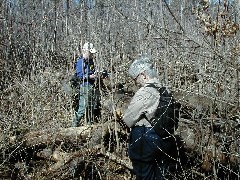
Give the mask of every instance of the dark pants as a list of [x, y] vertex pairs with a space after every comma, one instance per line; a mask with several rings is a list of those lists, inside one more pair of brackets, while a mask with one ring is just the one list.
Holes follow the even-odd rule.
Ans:
[[169, 157], [164, 153], [168, 153], [167, 154], [172, 151], [174, 147], [175, 147], [173, 142], [165, 140], [162, 140], [155, 132], [153, 128], [149, 128], [142, 126], [138, 126], [140, 127], [136, 127], [132, 128], [132, 130], [130, 134], [129, 151], [129, 156], [132, 162], [133, 168], [133, 172], [136, 174], [137, 180], [151, 180], [155, 179], [159, 180], [163, 179], [164, 173], [167, 167], [167, 163], [169, 159]]

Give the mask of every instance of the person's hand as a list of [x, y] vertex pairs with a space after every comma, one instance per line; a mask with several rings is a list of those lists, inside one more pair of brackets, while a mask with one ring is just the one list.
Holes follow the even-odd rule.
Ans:
[[122, 119], [123, 115], [122, 110], [120, 109], [116, 109], [115, 113], [116, 111], [116, 115], [118, 119]]
[[102, 79], [110, 77], [109, 76], [109, 72], [108, 74], [107, 70], [103, 70], [101, 73], [101, 77]]
[[97, 77], [97, 75], [95, 74], [89, 75], [89, 78], [92, 79], [96, 79]]

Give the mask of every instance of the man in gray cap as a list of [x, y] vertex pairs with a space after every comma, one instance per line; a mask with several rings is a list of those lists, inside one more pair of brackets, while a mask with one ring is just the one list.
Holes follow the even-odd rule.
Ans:
[[148, 120], [154, 117], [155, 112], [158, 106], [159, 102], [160, 95], [157, 89], [147, 85], [152, 84], [156, 87], [160, 87], [162, 86], [158, 78], [158, 75], [151, 62], [151, 59], [145, 56], [142, 56], [136, 60], [131, 64], [128, 72], [130, 76], [135, 82], [142, 87], [136, 92], [131, 101], [127, 109], [124, 114], [123, 119], [127, 126], [131, 128], [128, 153], [133, 165], [133, 171], [135, 174], [137, 179], [145, 179], [149, 180], [154, 179], [163, 179], [164, 170], [166, 165], [165, 162], [167, 158], [166, 154], [170, 149], [174, 147], [173, 143], [163, 139], [157, 135], [151, 124]]
[[92, 119], [94, 112], [93, 113], [94, 108], [96, 105], [96, 98], [94, 92], [94, 84], [97, 77], [96, 73], [95, 72], [95, 65], [93, 59], [96, 52], [96, 50], [93, 45], [92, 43], [87, 42], [83, 45], [82, 50], [82, 57], [81, 57], [77, 60], [76, 67], [76, 75], [79, 80], [79, 104], [78, 109], [73, 120], [72, 124], [73, 128], [78, 126], [81, 119], [85, 116], [86, 116], [85, 120], [85, 124], [90, 124], [92, 123]]

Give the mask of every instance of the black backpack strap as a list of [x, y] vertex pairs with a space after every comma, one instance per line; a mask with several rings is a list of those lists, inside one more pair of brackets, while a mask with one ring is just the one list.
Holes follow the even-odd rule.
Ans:
[[146, 87], [151, 87], [156, 89], [160, 94], [160, 96], [170, 96], [168, 95], [172, 96], [171, 93], [169, 94], [166, 87], [162, 86], [164, 87], [160, 87], [156, 86], [156, 83], [148, 83]]
[[145, 87], [152, 87], [158, 89], [159, 89], [156, 85], [155, 83], [147, 83], [147, 86]]

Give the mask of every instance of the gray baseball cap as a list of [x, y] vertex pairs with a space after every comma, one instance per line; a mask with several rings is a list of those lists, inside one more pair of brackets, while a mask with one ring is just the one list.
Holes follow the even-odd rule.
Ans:
[[154, 68], [153, 67], [153, 65], [152, 65], [150, 57], [142, 56], [141, 57], [137, 59], [131, 64], [129, 68], [128, 73], [130, 76], [131, 77], [134, 79], [140, 74], [146, 70]]

